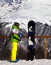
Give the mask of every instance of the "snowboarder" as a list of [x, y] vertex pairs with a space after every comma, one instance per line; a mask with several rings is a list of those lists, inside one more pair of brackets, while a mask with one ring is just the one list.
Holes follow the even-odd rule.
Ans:
[[16, 60], [16, 57], [18, 53], [18, 49], [19, 37], [18, 33], [19, 29], [19, 23], [16, 23], [16, 21], [12, 27], [12, 34], [10, 39], [11, 41], [11, 49], [12, 47], [11, 52], [11, 57], [10, 61], [15, 62], [19, 61], [18, 60], [17, 58]]
[[35, 53], [34, 49], [35, 39], [34, 40], [35, 32], [35, 25], [34, 21], [30, 20], [32, 21], [29, 21], [28, 26], [28, 52], [27, 56], [28, 60], [33, 60], [34, 58]]

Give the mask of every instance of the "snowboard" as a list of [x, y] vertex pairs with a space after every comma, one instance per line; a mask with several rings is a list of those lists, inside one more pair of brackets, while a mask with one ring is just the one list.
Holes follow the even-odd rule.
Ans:
[[28, 50], [27, 59], [29, 60], [33, 60], [34, 59], [35, 51], [34, 47], [35, 41], [35, 37], [34, 39], [35, 33], [35, 22], [31, 20], [31, 21], [28, 22], [28, 41], [31, 41], [29, 42], [28, 43]]

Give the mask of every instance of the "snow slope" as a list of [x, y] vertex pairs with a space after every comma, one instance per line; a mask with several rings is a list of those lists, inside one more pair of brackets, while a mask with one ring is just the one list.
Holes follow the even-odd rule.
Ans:
[[[24, 21], [24, 20], [28, 21], [32, 19], [35, 21], [38, 21], [44, 23], [49, 23], [47, 24], [51, 25], [51, 21], [50, 23], [51, 17], [51, 0], [39, 0], [41, 1], [37, 0], [36, 1], [34, 0], [20, 0], [23, 2], [21, 4], [17, 4], [13, 2], [13, 4], [12, 5], [8, 5], [8, 3], [5, 3], [4, 6], [1, 6], [0, 4], [0, 21], [4, 22], [13, 21], [11, 22], [16, 21], [25, 22], [25, 24], [28, 23]], [[13, 0], [15, 1], [16, 1], [18, 0]], [[17, 7], [18, 7], [18, 8], [17, 9]], [[11, 1], [12, 1], [12, 0], [11, 0]]]
[[46, 65], [44, 64], [49, 65], [51, 65], [51, 60], [47, 60], [46, 59], [42, 60], [34, 60], [32, 61], [28, 60], [30, 61], [22, 60], [21, 60], [16, 63], [14, 63], [6, 61], [0, 61], [0, 65]]

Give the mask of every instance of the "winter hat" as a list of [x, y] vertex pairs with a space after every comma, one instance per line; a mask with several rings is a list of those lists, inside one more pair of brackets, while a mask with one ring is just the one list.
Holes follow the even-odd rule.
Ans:
[[12, 29], [19, 29], [19, 23], [15, 22], [13, 26], [12, 25]]

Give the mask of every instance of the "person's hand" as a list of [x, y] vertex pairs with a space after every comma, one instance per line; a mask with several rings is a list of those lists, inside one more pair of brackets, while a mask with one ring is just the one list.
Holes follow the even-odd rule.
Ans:
[[19, 33], [19, 37], [23, 37], [23, 34], [21, 33]]

